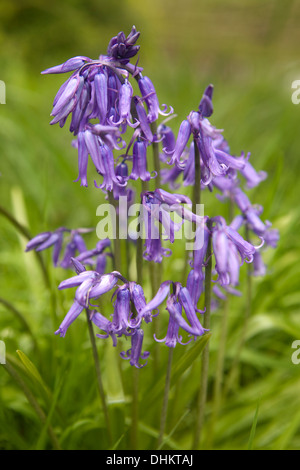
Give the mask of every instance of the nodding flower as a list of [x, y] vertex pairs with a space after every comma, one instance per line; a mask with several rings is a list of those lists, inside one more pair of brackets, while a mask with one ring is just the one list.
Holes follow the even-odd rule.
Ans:
[[77, 261], [75, 265], [77, 269], [78, 274], [61, 282], [58, 288], [63, 289], [77, 287], [73, 304], [56, 333], [54, 334], [60, 334], [60, 336], [65, 336], [67, 330], [70, 325], [79, 315], [83, 309], [89, 308], [90, 304], [90, 299], [95, 299], [108, 292], [117, 284], [118, 280], [124, 280], [120, 273], [115, 271], [109, 274], [100, 275], [97, 271], [89, 271], [83, 270], [81, 263]]
[[106, 238], [97, 242], [95, 249], [88, 250], [86, 249], [79, 254], [76, 258], [76, 260], [82, 263], [89, 265], [96, 266], [95, 270], [100, 274], [104, 274], [106, 265], [107, 256], [111, 256], [111, 253], [102, 253], [108, 248], [112, 245], [110, 239]]
[[[142, 68], [130, 64], [130, 60], [138, 51], [140, 47], [135, 44], [140, 34], [133, 26], [127, 38], [123, 32], [112, 38], [107, 49], [107, 55], [102, 55], [96, 60], [83, 56], [74, 57], [59, 65], [45, 70], [43, 74], [72, 72], [72, 74], [60, 88], [55, 97], [53, 104], [51, 124], [59, 123], [60, 127], [64, 126], [69, 115], [71, 117], [70, 130], [77, 138], [73, 144], [78, 150], [78, 177], [75, 181], [81, 181], [81, 186], [87, 186], [87, 175], [88, 155], [90, 155], [98, 173], [105, 176], [105, 180], [101, 188], [110, 191], [113, 177], [113, 168], [106, 168], [101, 156], [103, 144], [111, 149], [119, 149], [121, 136], [126, 130], [128, 125], [133, 128], [139, 127], [142, 134], [149, 142], [153, 142], [153, 135], [149, 126], [160, 114], [167, 115], [166, 106], [161, 110], [158, 104], [156, 93], [153, 85], [149, 78], [141, 75]], [[137, 77], [140, 84], [141, 97], [137, 96], [133, 97], [133, 88], [129, 80], [130, 75]], [[99, 119], [99, 124], [91, 124], [93, 119]], [[148, 115], [144, 108], [143, 101], [148, 108]], [[118, 184], [118, 180], [113, 179], [114, 184]]]
[[182, 315], [182, 308], [181, 304], [177, 301], [175, 296], [173, 295], [167, 299], [167, 304], [166, 309], [169, 313], [169, 320], [167, 332], [166, 337], [162, 339], [158, 339], [154, 333], [154, 339], [158, 342], [165, 342], [166, 346], [170, 347], [175, 348], [176, 344], [178, 343], [182, 345], [186, 345], [193, 339], [191, 338], [185, 343], [182, 342], [182, 337], [179, 333], [180, 324], [180, 320], [178, 321]]
[[226, 285], [230, 284], [234, 286], [238, 284], [240, 265], [245, 261], [248, 263], [252, 262], [256, 250], [260, 248], [263, 243], [256, 247], [242, 237], [232, 226], [228, 226], [222, 217], [215, 217], [211, 219], [213, 223], [212, 228], [212, 245], [216, 264], [215, 268], [218, 274], [218, 282], [222, 285]]
[[134, 143], [133, 148], [133, 163], [132, 170], [130, 175], [130, 179], [135, 180], [140, 179], [143, 181], [148, 181], [151, 179], [151, 175], [147, 170], [147, 145], [142, 139], [138, 138]]
[[90, 299], [98, 298], [102, 295], [109, 291], [117, 284], [118, 280], [122, 280], [124, 279], [119, 272], [115, 271], [111, 273], [102, 275], [95, 271], [85, 271], [75, 276], [61, 282], [58, 287], [60, 289], [70, 288], [73, 287], [77, 287], [75, 298], [83, 307], [88, 308], [90, 303]]
[[213, 88], [210, 84], [206, 89], [199, 105], [198, 111], [191, 111], [185, 120], [183, 120], [180, 126], [177, 139], [173, 149], [169, 149], [165, 148], [165, 154], [172, 155], [168, 164], [174, 165], [183, 170], [189, 165], [189, 184], [193, 184], [194, 179], [194, 175], [191, 174], [192, 168], [190, 164], [190, 160], [185, 158], [188, 143], [191, 135], [199, 153], [200, 165], [205, 167], [205, 171], [202, 172], [201, 180], [203, 184], [208, 184], [213, 178], [226, 174], [229, 169], [238, 170], [244, 169], [247, 161], [243, 154], [239, 157], [232, 156], [228, 152], [228, 144], [224, 145], [224, 140], [216, 130], [211, 125], [207, 119], [213, 112], [212, 99]]
[[124, 83], [121, 85], [119, 93], [119, 98], [118, 113], [120, 117], [119, 121], [115, 122], [111, 119], [110, 120], [111, 124], [115, 126], [119, 126], [121, 124], [127, 124], [131, 127], [136, 127], [140, 124], [137, 122], [132, 124], [130, 120], [131, 118], [131, 103], [133, 95], [133, 90], [132, 86], [128, 80], [126, 79]]
[[125, 352], [121, 352], [120, 355], [123, 359], [126, 359], [130, 361], [130, 365], [137, 368], [141, 368], [147, 365], [147, 360], [144, 364], [140, 364], [140, 359], [144, 360], [148, 358], [151, 352], [146, 351], [142, 354], [142, 349], [144, 334], [143, 329], [137, 328], [134, 333], [131, 337], [131, 348]]
[[147, 118], [150, 123], [154, 122], [158, 119], [159, 115], [168, 116], [173, 113], [173, 109], [171, 106], [169, 112], [167, 112], [167, 107], [164, 103], [162, 111], [160, 108], [158, 99], [155, 88], [151, 80], [146, 76], [141, 75], [138, 81], [138, 83], [142, 98], [145, 102], [147, 106], [148, 110]]
[[[73, 230], [61, 227], [53, 232], [44, 232], [37, 235], [29, 241], [26, 247], [26, 252], [33, 250], [37, 252], [53, 247], [53, 252], [52, 257], [54, 266], [60, 266], [66, 269], [72, 267], [71, 258], [74, 257], [77, 252], [80, 254], [87, 249], [84, 241], [82, 237], [82, 233], [87, 233], [91, 231], [91, 229], [85, 229], [81, 228]], [[62, 259], [59, 263], [60, 254], [63, 250], [64, 238], [66, 234], [70, 237], [65, 247]]]
[[[182, 286], [180, 283], [171, 281], [164, 281], [161, 285], [153, 299], [144, 307], [142, 314], [146, 311], [152, 311], [161, 305], [167, 297], [167, 309], [172, 320], [176, 322], [178, 326], [194, 337], [203, 335], [207, 330], [203, 328], [197, 316], [195, 307], [193, 301], [187, 288]], [[186, 314], [187, 322], [183, 317], [179, 308], [180, 305]], [[171, 285], [173, 291], [171, 295], [170, 291]]]

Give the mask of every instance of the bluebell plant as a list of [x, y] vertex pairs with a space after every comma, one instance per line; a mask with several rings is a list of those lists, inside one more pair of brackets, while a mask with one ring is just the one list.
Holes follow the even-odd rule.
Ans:
[[[153, 83], [134, 59], [139, 51], [137, 43], [140, 33], [133, 27], [128, 36], [121, 32], [109, 42], [107, 53], [94, 60], [84, 56], [76, 56], [59, 65], [46, 69], [42, 74], [71, 74], [60, 88], [53, 102], [51, 123], [64, 127], [70, 116], [69, 130], [76, 137], [72, 144], [78, 150], [78, 176], [81, 186], [88, 187], [87, 172], [89, 156], [96, 170], [94, 183], [104, 194], [111, 193], [116, 201], [121, 194], [132, 200], [136, 197], [129, 180], [148, 182], [158, 176], [154, 169], [150, 174], [149, 147], [154, 144], [161, 145], [160, 170], [161, 182], [177, 193], [168, 192], [161, 187], [151, 191], [141, 191], [139, 201], [143, 205], [146, 233], [144, 260], [162, 264], [164, 256], [171, 256], [171, 250], [163, 246], [165, 240], [175, 243], [174, 232], [188, 219], [197, 225], [201, 218], [191, 211], [185, 212], [180, 223], [172, 220], [172, 211], [178, 214], [180, 204], [193, 204], [189, 197], [178, 193], [180, 186], [198, 185], [202, 191], [218, 192], [217, 197], [222, 200], [228, 198], [236, 205], [241, 214], [228, 224], [221, 216], [205, 217], [204, 241], [200, 251], [195, 249], [185, 288], [178, 282], [164, 281], [154, 299], [146, 303], [142, 286], [126, 279], [119, 272], [106, 273], [107, 256], [113, 257], [110, 239], [100, 240], [95, 248], [88, 250], [82, 236], [90, 229], [69, 230], [63, 227], [54, 231], [39, 234], [28, 243], [27, 250], [42, 251], [53, 246], [53, 264], [68, 269], [75, 267], [77, 275], [61, 283], [59, 288], [77, 287], [74, 303], [58, 331], [63, 337], [70, 325], [84, 308], [91, 308], [90, 301], [115, 288], [113, 321], [104, 321], [94, 309], [91, 319], [105, 334], [114, 337], [123, 335], [140, 338], [132, 341], [131, 364], [140, 368], [135, 348], [139, 348], [142, 341], [142, 323], [152, 321], [151, 313], [157, 309], [172, 283], [174, 292], [168, 296], [166, 309], [171, 323], [165, 344], [171, 348], [180, 342], [177, 329], [181, 328], [195, 339], [205, 333], [198, 317], [198, 302], [203, 291], [204, 271], [207, 255], [208, 238], [212, 238], [212, 254], [216, 276], [214, 289], [239, 286], [239, 271], [243, 263], [254, 263], [254, 274], [265, 274], [260, 248], [264, 245], [276, 247], [278, 231], [270, 228], [271, 222], [261, 220], [262, 207], [252, 205], [248, 197], [241, 187], [240, 177], [246, 181], [246, 188], [253, 188], [267, 177], [265, 171], [256, 172], [249, 160], [250, 154], [232, 155], [221, 130], [215, 128], [208, 120], [213, 112], [213, 85], [207, 85], [196, 111], [192, 111], [180, 124], [177, 139], [166, 120], [153, 128], [159, 117], [172, 115], [174, 109], [160, 104]], [[256, 246], [244, 238], [237, 230], [246, 225], [260, 241]], [[195, 179], [195, 156], [199, 159], [200, 179]], [[164, 232], [151, 222], [154, 217], [167, 235], [163, 238]], [[59, 260], [66, 234], [69, 239]], [[139, 94], [135, 92], [133, 81], [137, 82]], [[124, 140], [130, 130], [129, 143]], [[183, 307], [187, 320], [181, 315]], [[85, 265], [96, 270], [87, 271]], [[123, 160], [118, 163], [118, 152]]]
[[[128, 36], [121, 32], [110, 40], [106, 54], [94, 60], [84, 56], [76, 56], [59, 65], [46, 69], [43, 74], [70, 74], [55, 96], [50, 123], [64, 127], [69, 119], [69, 130], [74, 136], [72, 143], [78, 154], [78, 175], [75, 181], [88, 188], [88, 165], [92, 162], [95, 172], [94, 185], [111, 201], [117, 202], [120, 196], [127, 196], [128, 204], [139, 203], [142, 209], [141, 223], [145, 229], [146, 235], [141, 257], [138, 251], [140, 246], [128, 237], [127, 242], [135, 246], [137, 259], [161, 267], [165, 257], [172, 257], [172, 250], [164, 245], [177, 243], [175, 235], [184, 224], [191, 223], [198, 230], [202, 229], [202, 243], [193, 249], [187, 259], [189, 271], [185, 281], [164, 279], [152, 299], [146, 300], [143, 287], [143, 279], [127, 279], [125, 266], [109, 271], [110, 262], [116, 258], [112, 239], [100, 240], [95, 248], [88, 249], [82, 236], [91, 229], [59, 229], [37, 235], [27, 244], [27, 250], [41, 251], [53, 247], [53, 265], [75, 270], [76, 274], [61, 282], [59, 289], [76, 288], [74, 301], [55, 334], [63, 336], [83, 310], [87, 310], [91, 321], [98, 331], [97, 336], [100, 340], [111, 337], [113, 346], [123, 337], [130, 338], [131, 348], [121, 353], [121, 357], [137, 368], [145, 367], [150, 353], [143, 350], [144, 325], [155, 321], [157, 316], [167, 312], [169, 320], [166, 336], [162, 339], [154, 335], [154, 339], [170, 348], [190, 343], [209, 332], [203, 325], [203, 315], [211, 310], [211, 305], [204, 305], [204, 310], [199, 309], [199, 302], [206, 287], [212, 289], [218, 299], [232, 294], [239, 295], [240, 269], [244, 263], [253, 264], [253, 275], [264, 275], [266, 271], [261, 250], [269, 246], [275, 248], [279, 237], [278, 230], [271, 228], [271, 222], [262, 220], [263, 207], [252, 204], [246, 192], [264, 181], [267, 176], [264, 171], [256, 171], [249, 161], [250, 154], [233, 155], [222, 131], [214, 127], [209, 120], [213, 113], [213, 85], [208, 84], [198, 104], [179, 125], [177, 136], [172, 129], [171, 122], [176, 122], [173, 108], [160, 103], [154, 85], [137, 61], [139, 33], [134, 26]], [[235, 209], [235, 217], [229, 221], [216, 214], [200, 216], [196, 209], [202, 191], [208, 192], [221, 201], [229, 201]], [[106, 317], [95, 304], [95, 300], [110, 292], [112, 307], [111, 319]], [[193, 186], [194, 194], [191, 199], [179, 190]], [[159, 160], [152, 164], [150, 152], [159, 150]], [[241, 232], [246, 226], [248, 235], [246, 240]], [[210, 273], [206, 268], [209, 262], [213, 265]]]

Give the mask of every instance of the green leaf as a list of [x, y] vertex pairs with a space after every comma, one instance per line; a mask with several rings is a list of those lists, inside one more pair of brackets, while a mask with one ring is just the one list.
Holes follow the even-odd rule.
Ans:
[[[172, 371], [171, 376], [171, 387], [177, 382], [182, 375], [188, 368], [192, 366], [193, 362], [200, 356], [204, 348], [208, 342], [211, 336], [211, 333], [208, 333], [197, 339], [193, 345], [187, 350], [177, 362], [173, 361]], [[149, 409], [152, 404], [158, 397], [162, 395], [164, 390], [165, 384], [165, 376], [164, 372], [159, 374], [160, 377], [155, 384], [155, 389], [148, 389], [145, 394], [141, 401], [146, 403]]]
[[42, 378], [36, 367], [32, 362], [26, 355], [26, 354], [19, 350], [16, 351], [21, 361], [24, 366], [29, 378], [33, 381], [37, 383], [46, 394], [49, 398], [51, 394], [49, 389]]
[[258, 400], [258, 401], [255, 414], [254, 417], [250, 434], [247, 450], [253, 450], [253, 443], [255, 435], [257, 424], [258, 418], [258, 414], [260, 402], [260, 400]]

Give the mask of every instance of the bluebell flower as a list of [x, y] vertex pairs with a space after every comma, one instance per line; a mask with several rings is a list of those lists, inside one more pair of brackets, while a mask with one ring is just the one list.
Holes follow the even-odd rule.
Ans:
[[180, 159], [186, 147], [191, 135], [192, 129], [189, 121], [188, 120], [184, 120], [180, 125], [177, 138], [174, 149], [169, 150], [165, 150], [165, 153], [171, 153], [172, 155], [170, 160], [168, 163], [172, 166], [175, 162], [178, 167], [179, 167], [185, 162], [180, 160]]
[[[61, 227], [53, 232], [44, 232], [36, 236], [28, 242], [25, 252], [33, 250], [40, 252], [53, 246], [52, 260], [55, 267], [59, 265], [65, 269], [71, 267], [71, 258], [74, 257], [77, 252], [80, 253], [86, 250], [86, 246], [82, 236], [83, 233], [91, 232], [91, 229], [81, 229], [71, 230], [64, 227]], [[65, 247], [61, 262], [60, 259], [60, 255], [63, 250], [64, 238], [67, 234], [69, 239]]]
[[185, 176], [186, 184], [193, 184], [194, 180], [192, 159], [193, 157], [190, 147], [189, 157], [185, 158], [187, 145], [191, 136], [199, 151], [200, 165], [202, 169], [201, 182], [206, 185], [210, 183], [213, 178], [226, 174], [229, 169], [236, 170], [241, 170], [245, 167], [247, 160], [242, 153], [241, 157], [236, 157], [229, 154], [229, 148], [227, 143], [216, 129], [213, 128], [207, 119], [213, 112], [212, 101], [212, 92], [213, 88], [211, 84], [205, 91], [200, 103], [198, 111], [193, 111], [188, 115], [187, 119], [183, 120], [180, 126], [177, 139], [173, 149], [165, 149], [165, 153], [172, 156], [168, 163], [174, 165], [183, 170], [189, 166]]
[[144, 364], [140, 364], [140, 359], [144, 360], [148, 358], [150, 354], [148, 351], [142, 353], [142, 349], [144, 334], [143, 330], [141, 328], [137, 328], [134, 333], [131, 337], [131, 348], [125, 352], [121, 352], [120, 354], [122, 358], [130, 361], [130, 365], [137, 368], [141, 368], [147, 365], [147, 360]]
[[214, 222], [212, 228], [212, 241], [213, 251], [216, 263], [215, 269], [218, 274], [218, 282], [223, 286], [230, 285], [234, 286], [238, 284], [239, 280], [239, 273], [240, 265], [245, 261], [248, 263], [252, 262], [257, 249], [259, 249], [262, 245], [256, 247], [246, 240], [234, 229], [232, 225], [227, 226], [225, 220], [221, 217], [216, 217], [211, 220]]
[[53, 246], [53, 253], [52, 257], [54, 266], [57, 266], [63, 242], [63, 237], [64, 233], [70, 231], [62, 227], [53, 232], [44, 232], [36, 236], [27, 244], [26, 248], [26, 252], [30, 251], [34, 249], [37, 253]]
[[[171, 281], [164, 281], [161, 285], [153, 299], [145, 306], [144, 311], [149, 311], [154, 310], [163, 303], [166, 297], [168, 296], [167, 306], [169, 314], [170, 314], [175, 322], [183, 329], [194, 337], [203, 335], [206, 330], [202, 326], [196, 314], [196, 310], [193, 301], [187, 288], [182, 286], [180, 283], [175, 283]], [[187, 317], [188, 323], [178, 311], [177, 301], [184, 310]], [[173, 292], [174, 293], [170, 294], [170, 288], [172, 284]]]
[[58, 330], [55, 333], [55, 335], [59, 335], [62, 337], [64, 337], [69, 327], [77, 318], [83, 310], [85, 308], [77, 301], [75, 299], [70, 309], [66, 315]]
[[138, 118], [138, 123], [143, 136], [149, 143], [153, 142], [154, 138], [153, 134], [151, 129], [149, 120], [141, 98], [137, 96], [133, 96], [133, 101]]
[[132, 170], [130, 175], [130, 179], [135, 180], [140, 179], [143, 181], [148, 181], [152, 178], [150, 174], [147, 170], [147, 145], [142, 139], [138, 138], [134, 143], [133, 148], [133, 165]]
[[176, 344], [178, 343], [182, 345], [185, 345], [192, 341], [192, 337], [185, 343], [182, 342], [182, 337], [179, 333], [179, 329], [180, 327], [178, 319], [182, 316], [182, 308], [181, 304], [177, 301], [175, 296], [170, 296], [167, 301], [166, 309], [169, 313], [169, 320], [167, 332], [166, 337], [162, 339], [158, 339], [154, 333], [154, 339], [158, 342], [165, 342], [166, 346], [170, 347], [175, 348]]
[[260, 182], [264, 181], [267, 177], [267, 173], [265, 171], [261, 171], [257, 172], [250, 163], [251, 162], [247, 161], [244, 167], [240, 171], [240, 172], [247, 182], [247, 186], [249, 189], [257, 186]]
[[[57, 74], [64, 73], [76, 70], [80, 68], [86, 63], [91, 61], [91, 59], [87, 57], [83, 56], [76, 56], [59, 65], [48, 68], [41, 72], [43, 74]], [[63, 89], [59, 92], [62, 93]]]
[[167, 106], [163, 104], [163, 110], [160, 109], [156, 91], [152, 82], [149, 78], [140, 74], [140, 79], [139, 77], [138, 83], [140, 90], [142, 98], [145, 102], [147, 104], [148, 112], [147, 116], [148, 122], [152, 123], [157, 120], [159, 115], [167, 116], [174, 112], [172, 106], [169, 112], [167, 112]]
[[121, 330], [125, 330], [130, 327], [131, 312], [130, 297], [131, 297], [129, 288], [127, 284], [125, 284], [117, 289], [114, 295], [116, 298], [114, 304], [114, 309], [113, 320], [112, 325], [115, 332], [119, 332]]
[[131, 120], [131, 103], [133, 95], [133, 90], [132, 86], [128, 80], [124, 80], [126, 81], [121, 85], [119, 93], [119, 100], [118, 113], [120, 117], [119, 121], [115, 122], [110, 118], [110, 121], [113, 125], [118, 126], [121, 124], [127, 124], [131, 127], [137, 127], [140, 123], [131, 123], [130, 118]]
[[114, 270], [112, 273], [102, 275], [95, 271], [84, 271], [75, 276], [67, 279], [61, 282], [58, 287], [60, 290], [63, 289], [77, 287], [75, 295], [75, 299], [79, 304], [85, 308], [88, 308], [90, 304], [90, 299], [98, 298], [102, 295], [108, 292], [117, 284], [118, 280], [123, 279], [120, 273]]
[[115, 348], [117, 345], [117, 335], [114, 329], [112, 322], [99, 312], [95, 310], [94, 310], [90, 312], [90, 319], [97, 328], [103, 331], [103, 333], [96, 333], [96, 337], [100, 338], [101, 339], [105, 339], [109, 337], [109, 335], [112, 339], [113, 345]]
[[106, 259], [108, 255], [112, 255], [109, 253], [103, 254], [104, 250], [111, 247], [111, 241], [107, 238], [108, 239], [101, 240], [97, 243], [95, 248], [90, 250], [85, 249], [81, 251], [79, 255], [76, 256], [76, 260], [81, 262], [81, 263], [94, 266], [96, 264], [96, 271], [100, 274], [104, 274], [106, 263]]
[[157, 131], [157, 136], [158, 140], [162, 142], [162, 148], [164, 153], [160, 154], [160, 159], [164, 162], [166, 162], [169, 154], [173, 153], [176, 143], [176, 139], [172, 129], [168, 126], [165, 125], [165, 123], [162, 123], [158, 126]]
[[111, 57], [124, 64], [128, 63], [131, 58], [135, 56], [138, 52], [141, 46], [137, 46], [136, 43], [141, 33], [136, 30], [135, 26], [133, 26], [127, 38], [123, 32], [118, 33], [118, 35], [112, 38], [109, 43], [107, 51], [108, 56]]
[[98, 186], [95, 181], [95, 186], [100, 188], [105, 191], [112, 191], [115, 185], [123, 187], [127, 186], [127, 181], [122, 178], [118, 177], [115, 172], [114, 159], [112, 151], [110, 147], [103, 142], [99, 142], [99, 152], [103, 170], [102, 177], [103, 175], [103, 182]]

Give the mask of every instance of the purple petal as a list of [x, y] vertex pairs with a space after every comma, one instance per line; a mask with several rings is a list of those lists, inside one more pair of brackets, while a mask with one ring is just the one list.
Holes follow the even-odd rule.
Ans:
[[89, 294], [89, 298], [96, 298], [104, 294], [109, 291], [115, 286], [118, 281], [118, 278], [113, 274], [106, 274], [102, 276], [101, 275], [100, 281], [91, 289]]
[[85, 142], [84, 136], [84, 132], [79, 132], [78, 137], [78, 171], [79, 169], [78, 178], [74, 181], [76, 182], [80, 180], [81, 180], [81, 186], [85, 186], [86, 187], [88, 186], [87, 182], [87, 178], [88, 156], [88, 151]]
[[170, 285], [173, 281], [164, 281], [159, 288], [157, 293], [153, 299], [148, 303], [142, 311], [141, 313], [142, 317], [146, 312], [154, 310], [162, 303], [169, 293], [170, 289]]
[[52, 74], [63, 73], [75, 70], [79, 68], [87, 61], [91, 61], [92, 60], [87, 57], [81, 56], [76, 56], [59, 65], [49, 68], [41, 72], [43, 74]]
[[191, 134], [191, 126], [188, 120], [183, 120], [181, 124], [179, 130], [177, 139], [176, 143], [171, 159], [168, 163], [172, 165], [175, 163], [180, 166], [181, 160], [180, 162], [180, 158], [183, 153], [185, 149]]
[[96, 94], [96, 98], [98, 106], [99, 112], [99, 116], [100, 124], [105, 124], [108, 107], [108, 82], [107, 75], [102, 71], [97, 74], [96, 74], [94, 78], [94, 82]]
[[31, 250], [34, 249], [47, 240], [51, 236], [51, 232], [44, 232], [39, 234], [33, 238], [28, 243], [26, 247], [26, 252]]
[[59, 328], [55, 333], [57, 336], [58, 334], [62, 337], [64, 337], [68, 328], [76, 319], [80, 314], [82, 311], [84, 307], [77, 302], [75, 300], [74, 303], [65, 317]]
[[59, 284], [58, 289], [62, 289], [76, 287], [83, 283], [85, 280], [92, 277], [94, 280], [97, 276], [97, 272], [96, 274], [94, 271], [83, 271], [77, 275], [63, 281]]

